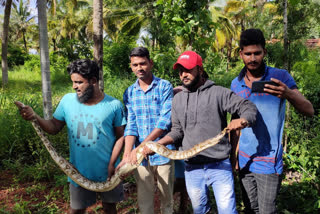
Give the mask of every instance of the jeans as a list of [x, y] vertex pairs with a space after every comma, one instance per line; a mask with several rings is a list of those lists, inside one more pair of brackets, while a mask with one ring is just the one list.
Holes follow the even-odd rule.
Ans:
[[229, 159], [225, 160], [211, 163], [201, 164], [190, 164], [186, 163], [185, 177], [187, 190], [189, 197], [190, 197], [194, 213], [195, 214], [204, 214], [209, 212], [211, 208], [209, 197], [209, 187], [211, 186], [213, 190], [216, 201], [219, 214], [228, 214], [237, 213], [236, 208], [236, 204], [234, 188], [234, 183], [232, 169]]

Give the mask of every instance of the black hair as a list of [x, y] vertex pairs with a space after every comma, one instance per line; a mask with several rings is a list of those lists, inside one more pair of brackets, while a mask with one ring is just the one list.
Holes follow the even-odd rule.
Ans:
[[144, 47], [135, 47], [137, 48], [133, 48], [130, 54], [130, 58], [134, 56], [142, 57], [146, 57], [149, 61], [150, 59], [150, 55], [148, 49]]
[[87, 59], [79, 59], [70, 63], [67, 68], [67, 71], [69, 74], [70, 75], [74, 73], [78, 73], [79, 74], [85, 78], [89, 80], [95, 77], [97, 80], [98, 82], [99, 78], [99, 69], [98, 64], [94, 61]]
[[243, 50], [244, 46], [255, 45], [261, 45], [265, 50], [265, 46], [266, 42], [263, 33], [260, 29], [248, 29], [244, 31], [243, 31], [240, 36], [240, 49]]

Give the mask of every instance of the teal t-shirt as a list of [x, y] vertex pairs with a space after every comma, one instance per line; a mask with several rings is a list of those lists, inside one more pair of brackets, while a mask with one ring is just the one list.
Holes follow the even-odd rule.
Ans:
[[[104, 99], [97, 104], [91, 106], [85, 105], [79, 102], [75, 93], [69, 93], [64, 96], [60, 102], [53, 116], [55, 118], [61, 121], [65, 121], [68, 129], [68, 133], [70, 153], [70, 161], [77, 169], [81, 174], [90, 180], [97, 181], [106, 181], [108, 174], [108, 165], [116, 139], [114, 127], [118, 127], [126, 124], [126, 121], [123, 106], [119, 100], [105, 94]], [[70, 178], [68, 180], [77, 186]], [[116, 163], [119, 164], [119, 158]]]

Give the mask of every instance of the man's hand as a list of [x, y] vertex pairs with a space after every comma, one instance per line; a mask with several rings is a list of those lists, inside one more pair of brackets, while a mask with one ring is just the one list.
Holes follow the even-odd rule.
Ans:
[[277, 79], [273, 78], [271, 78], [272, 81], [278, 84], [278, 86], [275, 86], [266, 84], [265, 87], [264, 91], [273, 95], [279, 98], [286, 99], [293, 105], [295, 109], [296, 109], [301, 113], [306, 116], [310, 116], [310, 117], [314, 115], [314, 109], [312, 103], [304, 97], [298, 89], [291, 89], [287, 87], [284, 83]]
[[277, 79], [273, 78], [271, 78], [272, 81], [278, 84], [278, 86], [276, 86], [268, 84], [265, 85], [264, 91], [270, 94], [279, 97], [277, 98], [282, 98], [286, 99], [288, 96], [288, 92], [289, 94], [291, 90], [287, 87], [287, 85], [283, 83], [283, 82]]
[[137, 148], [136, 148], [132, 150], [129, 156], [129, 163], [131, 163], [133, 165], [137, 164], [137, 157], [136, 152], [137, 154]]
[[108, 169], [108, 180], [112, 179], [111, 178], [115, 173], [115, 168], [113, 164], [109, 164]]
[[149, 154], [150, 155], [154, 155], [152, 154], [156, 153], [151, 150], [146, 146], [145, 145], [142, 153], [144, 155], [145, 159], [148, 159]]
[[[126, 164], [136, 165], [135, 164], [137, 163], [136, 154], [136, 149], [132, 150], [131, 152], [124, 155], [122, 160], [116, 168], [115, 171], [116, 172], [122, 167]], [[133, 170], [132, 172], [125, 174], [121, 175], [120, 177], [122, 180], [129, 176], [129, 175], [133, 174]], [[133, 158], [134, 160], [130, 159]]]
[[240, 119], [235, 119], [231, 120], [227, 127], [228, 130], [230, 131], [235, 130], [239, 130], [244, 128], [248, 126], [249, 125], [247, 120], [243, 118], [238, 118]]
[[26, 105], [23, 105], [21, 102], [17, 101], [16, 100], [15, 105], [19, 108], [20, 114], [21, 115], [23, 119], [27, 120], [31, 120], [35, 119], [36, 114], [35, 113], [31, 107]]

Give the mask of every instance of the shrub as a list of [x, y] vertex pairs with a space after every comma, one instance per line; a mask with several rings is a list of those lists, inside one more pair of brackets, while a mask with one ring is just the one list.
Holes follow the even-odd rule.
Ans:
[[11, 68], [15, 66], [22, 65], [23, 65], [26, 60], [28, 60], [29, 56], [27, 52], [24, 49], [17, 45], [10, 43], [8, 45], [8, 55], [7, 53], [8, 67]]
[[103, 52], [103, 56], [104, 72], [106, 76], [107, 77], [114, 76], [112, 75], [121, 76], [131, 73], [130, 62], [129, 56], [133, 46], [132, 44], [123, 42], [124, 43], [114, 43], [107, 41], [104, 42]]
[[30, 71], [34, 72], [41, 73], [41, 70], [40, 57], [41, 56], [37, 55], [31, 54], [33, 55], [29, 55], [27, 62], [26, 60], [24, 66], [25, 71]]
[[175, 55], [174, 49], [170, 48], [168, 50], [164, 52], [156, 51], [151, 52], [151, 57], [154, 63], [153, 71], [154, 75], [160, 78], [170, 81], [173, 86], [176, 86], [180, 84], [179, 76], [178, 72], [173, 70], [173, 66], [177, 59], [179, 55]]
[[70, 61], [70, 62], [81, 58], [87, 58], [91, 59], [93, 57], [91, 49], [92, 45], [92, 42], [86, 41], [82, 41], [74, 39], [68, 39], [70, 38], [66, 39], [62, 39], [57, 45], [59, 49], [56, 53], [62, 56]]
[[67, 67], [69, 63], [68, 59], [65, 57], [54, 52], [50, 53], [50, 65], [51, 79], [53, 84], [57, 83], [58, 82], [67, 83], [65, 84], [69, 83], [70, 78], [68, 73], [67, 72]]

